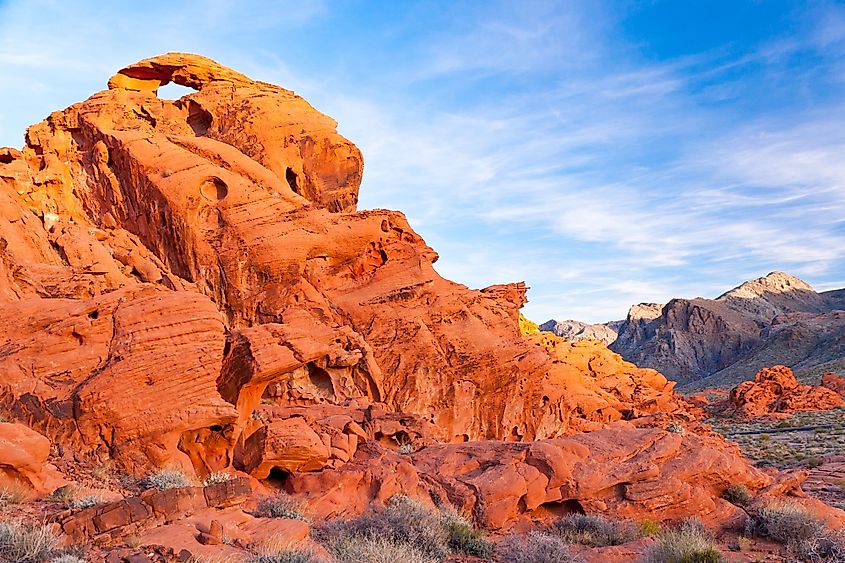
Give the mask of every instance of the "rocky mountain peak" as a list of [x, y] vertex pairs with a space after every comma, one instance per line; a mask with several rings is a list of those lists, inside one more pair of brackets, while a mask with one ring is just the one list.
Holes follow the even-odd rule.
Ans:
[[800, 279], [787, 273], [779, 271], [774, 271], [762, 277], [747, 281], [720, 296], [716, 299], [724, 299], [730, 297], [736, 297], [749, 299], [754, 298], [765, 297], [770, 294], [780, 294], [794, 292], [805, 292], [816, 293], [815, 289], [807, 283]]

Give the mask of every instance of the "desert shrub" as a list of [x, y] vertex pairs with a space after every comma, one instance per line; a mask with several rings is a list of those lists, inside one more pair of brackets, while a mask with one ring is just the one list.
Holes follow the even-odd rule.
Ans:
[[395, 495], [384, 509], [349, 520], [338, 520], [331, 522], [318, 531], [318, 537], [326, 537], [331, 545], [345, 546], [347, 543], [356, 549], [362, 549], [360, 540], [374, 541], [383, 539], [389, 544], [408, 547], [412, 551], [432, 561], [441, 561], [449, 555], [449, 536], [441, 521], [440, 515], [426, 507], [421, 502], [404, 495]]
[[405, 455], [409, 455], [415, 452], [413, 444], [407, 443], [406, 444], [402, 444], [398, 447], [397, 452], [400, 454]]
[[810, 537], [804, 539], [790, 547], [791, 551], [803, 560], [812, 563], [838, 563], [845, 562], [845, 531], [841, 530], [832, 530], [825, 528], [818, 533]]
[[454, 551], [462, 553], [466, 555], [475, 556], [483, 558], [488, 557], [492, 554], [495, 548], [493, 543], [485, 539], [483, 532], [474, 528], [470, 521], [454, 512], [450, 511], [443, 511], [441, 518], [441, 524], [445, 529], [448, 536], [448, 543], [450, 548]]
[[733, 484], [725, 489], [722, 494], [722, 498], [735, 505], [740, 506], [745, 506], [751, 501], [752, 495], [747, 486], [743, 484]]
[[216, 484], [223, 483], [233, 480], [234, 476], [227, 472], [216, 472], [209, 474], [203, 482], [203, 486], [208, 486]]
[[256, 515], [260, 517], [289, 519], [310, 522], [310, 518], [307, 515], [303, 503], [283, 492], [280, 492], [275, 495], [261, 498], [256, 509]]
[[682, 425], [678, 423], [672, 422], [667, 425], [666, 430], [673, 433], [681, 434], [681, 435], [685, 434], [685, 429]]
[[563, 539], [556, 535], [540, 532], [531, 532], [525, 537], [510, 536], [504, 543], [503, 552], [503, 561], [510, 563], [574, 563], [579, 560], [569, 554], [569, 547]]
[[721, 563], [723, 559], [719, 551], [715, 548], [713, 538], [702, 524], [693, 518], [683, 521], [673, 529], [665, 530], [657, 536], [657, 543], [653, 545], [646, 551], [645, 558], [646, 563]]
[[148, 489], [153, 489], [165, 490], [169, 489], [189, 487], [193, 484], [190, 478], [181, 470], [165, 469], [152, 474], [142, 479], [140, 483], [143, 488]]
[[661, 529], [660, 523], [650, 520], [646, 519], [639, 522], [639, 529], [640, 535], [645, 536], [653, 536], [659, 533]]
[[338, 538], [327, 545], [327, 548], [337, 563], [435, 563], [443, 559], [421, 552], [409, 543], [385, 537], [369, 536], [347, 536]]
[[40, 563], [52, 555], [58, 543], [58, 539], [49, 526], [32, 525], [14, 521], [9, 522], [0, 522], [0, 561], [7, 561], [19, 563]]
[[805, 539], [818, 536], [824, 529], [823, 523], [809, 514], [805, 508], [797, 504], [789, 503], [777, 503], [760, 508], [754, 511], [746, 522], [746, 533], [761, 537], [766, 537], [778, 542], [789, 545], [796, 545]]
[[49, 561], [51, 563], [85, 563], [87, 562], [83, 559], [74, 555], [65, 554], [55, 557]]
[[820, 520], [814, 517], [803, 507], [797, 504], [781, 503], [771, 505], [758, 509], [751, 515], [746, 523], [746, 531], [757, 536], [766, 537], [784, 544], [802, 560], [813, 562], [845, 562], [845, 532], [831, 530]]
[[53, 490], [48, 497], [51, 500], [61, 502], [65, 504], [69, 503], [75, 498], [77, 491], [76, 487], [73, 485], [66, 485]]
[[596, 547], [620, 545], [636, 539], [639, 535], [637, 529], [631, 522], [620, 520], [609, 519], [599, 515], [570, 514], [559, 519], [555, 524], [555, 530], [559, 537], [568, 543], [576, 543]]
[[30, 491], [25, 485], [18, 483], [13, 483], [13, 484], [0, 488], [0, 507], [9, 505], [18, 504], [24, 501], [28, 496]]
[[813, 456], [805, 459], [805, 464], [811, 468], [815, 468], [819, 467], [825, 463], [825, 459], [817, 456]]
[[747, 536], [743, 535], [739, 535], [736, 540], [736, 549], [740, 551], [747, 551], [751, 546], [752, 540]]
[[273, 553], [255, 555], [248, 560], [248, 563], [311, 563], [316, 561], [313, 551], [306, 549], [283, 549]]
[[84, 509], [93, 507], [101, 504], [105, 501], [101, 497], [93, 495], [88, 496], [84, 496], [79, 498], [71, 499], [67, 502], [68, 507], [72, 509]]

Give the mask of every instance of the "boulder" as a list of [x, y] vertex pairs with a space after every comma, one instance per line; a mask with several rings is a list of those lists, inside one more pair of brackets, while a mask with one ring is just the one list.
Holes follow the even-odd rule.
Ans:
[[822, 410], [845, 406], [845, 400], [835, 391], [828, 388], [800, 384], [795, 377], [790, 368], [782, 365], [760, 370], [753, 381], [744, 382], [732, 389], [729, 396], [729, 405], [737, 415], [744, 417], [753, 417], [767, 414]]
[[48, 463], [51, 445], [50, 440], [37, 432], [21, 424], [16, 423], [0, 422], [0, 494], [4, 491], [13, 492], [19, 491], [22, 496], [29, 494], [46, 495], [67, 482], [52, 464]]

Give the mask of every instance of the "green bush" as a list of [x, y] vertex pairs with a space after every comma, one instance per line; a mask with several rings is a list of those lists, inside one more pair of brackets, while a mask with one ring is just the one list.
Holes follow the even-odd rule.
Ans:
[[745, 506], [751, 501], [752, 495], [747, 486], [743, 484], [733, 484], [723, 491], [722, 498], [735, 505], [740, 506]]
[[152, 474], [141, 480], [140, 485], [146, 489], [156, 489], [163, 490], [189, 487], [193, 485], [191, 480], [182, 470], [165, 469]]
[[574, 543], [597, 547], [620, 545], [632, 541], [641, 535], [631, 522], [606, 518], [600, 515], [570, 514], [559, 519], [555, 524], [555, 530], [558, 536], [568, 543]]
[[723, 561], [721, 554], [715, 547], [712, 537], [700, 522], [694, 519], [687, 519], [674, 528], [661, 532], [657, 537], [657, 543], [653, 545], [646, 551], [645, 558], [646, 563], [719, 563]]
[[810, 468], [815, 468], [819, 467], [825, 463], [825, 459], [817, 456], [813, 456], [806, 459], [805, 462]]
[[650, 520], [646, 519], [639, 522], [639, 529], [640, 535], [649, 537], [655, 535], [659, 533], [661, 529], [660, 523]]
[[48, 559], [54, 553], [59, 540], [48, 525], [40, 526], [27, 524], [16, 521], [0, 522], [0, 561], [6, 561], [18, 563], [40, 563]]
[[505, 562], [510, 563], [574, 563], [579, 560], [570, 555], [569, 547], [565, 541], [557, 535], [540, 532], [530, 532], [527, 536], [521, 537], [511, 536], [504, 543], [503, 553]]
[[482, 531], [475, 529], [467, 519], [453, 512], [444, 511], [441, 518], [441, 522], [447, 533], [449, 546], [453, 551], [462, 553], [467, 555], [485, 558], [493, 554], [495, 547], [493, 543], [485, 539]]
[[280, 492], [273, 496], [266, 496], [260, 499], [256, 511], [256, 515], [260, 517], [289, 519], [310, 522], [310, 518], [307, 515], [303, 503], [295, 499], [283, 492]]

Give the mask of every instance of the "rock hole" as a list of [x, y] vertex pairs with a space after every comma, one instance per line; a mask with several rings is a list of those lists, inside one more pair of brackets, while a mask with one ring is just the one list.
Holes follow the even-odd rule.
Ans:
[[556, 517], [562, 517], [571, 514], [586, 514], [580, 502], [574, 499], [568, 499], [566, 500], [543, 503], [537, 510], [550, 514]]
[[200, 187], [200, 191], [203, 197], [210, 201], [218, 201], [224, 199], [228, 194], [228, 188], [225, 182], [223, 182], [220, 178], [212, 177], [203, 181]]
[[284, 488], [291, 474], [291, 473], [278, 467], [272, 467], [266, 480], [271, 486], [280, 489]]
[[168, 83], [168, 84], [161, 86], [157, 89], [156, 95], [159, 99], [175, 101], [185, 96], [196, 92], [196, 90], [188, 87], [179, 85], [173, 82]]
[[293, 192], [299, 194], [299, 190], [297, 182], [297, 174], [289, 167], [287, 167], [285, 174], [286, 181], [288, 182], [289, 186]]
[[210, 426], [209, 429], [212, 432], [222, 432], [223, 428], [223, 426], [218, 424], [217, 424]]
[[0, 154], [0, 164], [10, 164], [14, 159], [14, 158], [11, 154], [5, 153], [7, 154]]
[[89, 318], [94, 319], [96, 320], [99, 316], [99, 314], [98, 310], [93, 310], [95, 311], [91, 311], [88, 315]]
[[204, 109], [198, 104], [192, 101], [188, 105], [188, 116], [186, 120], [188, 124], [194, 132], [196, 136], [205, 136], [211, 126], [213, 118], [212, 114]]
[[333, 383], [330, 375], [323, 369], [313, 364], [310, 363], [306, 365], [310, 382], [325, 396], [333, 396], [334, 392]]

